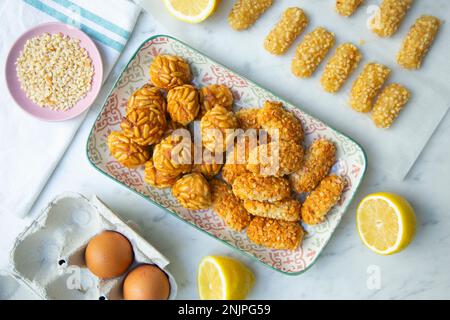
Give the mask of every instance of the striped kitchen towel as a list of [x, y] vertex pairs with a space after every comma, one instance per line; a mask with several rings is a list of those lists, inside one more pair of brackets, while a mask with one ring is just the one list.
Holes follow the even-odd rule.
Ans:
[[[44, 187], [85, 117], [86, 113], [74, 119], [60, 123], [49, 123], [35, 119], [22, 111], [16, 106], [8, 94], [0, 94], [0, 169], [0, 214], [13, 214], [19, 216], [25, 216]], [[0, 4], [1, 27], [0, 32], [0, 65], [1, 71], [5, 69], [4, 63], [8, 52], [14, 41], [24, 32], [35, 25], [56, 20], [78, 27], [90, 36], [96, 43], [103, 57], [105, 79], [120, 56], [131, 35], [140, 12], [140, 7], [128, 0], [2, 0]], [[7, 92], [5, 77], [0, 77], [0, 89], [2, 93]]]

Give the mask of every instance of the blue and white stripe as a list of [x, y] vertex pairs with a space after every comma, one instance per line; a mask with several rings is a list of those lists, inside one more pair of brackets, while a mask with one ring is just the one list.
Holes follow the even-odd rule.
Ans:
[[23, 0], [24, 2], [45, 13], [64, 23], [76, 26], [97, 41], [119, 52], [123, 51], [126, 44], [131, 35], [129, 31], [89, 10], [69, 0]]

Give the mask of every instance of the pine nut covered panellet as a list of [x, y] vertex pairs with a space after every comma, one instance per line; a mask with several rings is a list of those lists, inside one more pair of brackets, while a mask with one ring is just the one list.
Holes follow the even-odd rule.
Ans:
[[265, 202], [249, 200], [244, 200], [244, 206], [247, 211], [252, 215], [257, 216], [280, 220], [287, 221], [300, 221], [300, 216], [301, 204], [298, 200], [294, 199], [286, 199], [281, 201], [273, 202]]
[[302, 206], [301, 213], [302, 220], [309, 225], [315, 225], [323, 222], [326, 216], [329, 212], [338, 202], [345, 187], [345, 181], [341, 177], [334, 175], [330, 175], [323, 179], [317, 188], [312, 191], [306, 199]]
[[425, 15], [416, 20], [403, 42], [400, 50], [397, 56], [397, 61], [399, 65], [406, 69], [420, 69], [422, 62], [433, 42], [440, 27], [441, 22], [438, 18], [431, 16], [425, 16]]
[[305, 36], [302, 42], [297, 48], [295, 56], [292, 62], [292, 71], [295, 76], [302, 78], [306, 78], [311, 77], [334, 44], [334, 34], [321, 27], [320, 27]]
[[230, 228], [237, 231], [241, 231], [248, 226], [252, 218], [250, 214], [246, 210], [243, 205], [243, 201], [236, 197], [229, 186], [224, 182], [217, 179], [213, 179], [210, 184], [212, 196], [212, 205], [213, 209], [224, 221]]
[[339, 46], [338, 46], [334, 54], [326, 65], [325, 70], [321, 79], [321, 83], [324, 90], [330, 93], [334, 93], [338, 92], [345, 82], [350, 76], [351, 74], [357, 67], [362, 58], [362, 55], [359, 50], [356, 46], [350, 43], [345, 43]]
[[373, 106], [373, 101], [376, 96], [383, 85], [388, 78], [391, 72], [389, 68], [381, 64], [375, 63], [369, 63], [364, 68], [362, 72], [354, 82], [350, 94], [350, 106], [356, 111], [365, 113], [370, 111]]
[[331, 141], [324, 139], [316, 139], [306, 151], [304, 164], [300, 170], [290, 175], [289, 178], [292, 188], [299, 193], [304, 193], [312, 191], [329, 173], [336, 160], [336, 147]]
[[393, 35], [398, 29], [407, 12], [411, 6], [414, 0], [383, 0], [380, 6], [379, 10], [370, 21], [370, 26], [372, 30], [376, 34], [381, 37], [389, 37]]
[[352, 15], [363, 2], [365, 0], [336, 0], [336, 7], [335, 5], [336, 10], [340, 15], [345, 16], [347, 17]]
[[305, 233], [299, 223], [295, 222], [289, 222], [267, 218], [259, 217], [255, 217], [250, 224], [247, 230], [247, 235], [250, 241], [256, 244], [269, 248], [281, 250], [294, 250], [298, 248], [302, 241]]
[[286, 52], [295, 40], [303, 31], [306, 27], [308, 23], [308, 19], [305, 13], [302, 9], [296, 7], [292, 7], [287, 9], [283, 14], [280, 20], [271, 32], [270, 32], [265, 41], [264, 46], [267, 51], [275, 55], [280, 55]]
[[229, 24], [234, 30], [239, 31], [247, 29], [252, 26], [265, 11], [272, 5], [273, 1], [271, 0], [237, 0], [234, 4], [230, 13], [228, 17]]
[[394, 83], [387, 86], [379, 96], [372, 111], [372, 119], [375, 124], [378, 128], [389, 128], [393, 123], [399, 115], [402, 110], [409, 100], [410, 96], [410, 92], [406, 88], [399, 84]]

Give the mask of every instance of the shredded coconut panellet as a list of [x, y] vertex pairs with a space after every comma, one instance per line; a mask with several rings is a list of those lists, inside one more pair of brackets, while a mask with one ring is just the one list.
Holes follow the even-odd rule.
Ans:
[[60, 33], [52, 35], [46, 33], [33, 38], [27, 41], [22, 52], [16, 62], [16, 70], [19, 81], [28, 98], [38, 105], [55, 110], [67, 111], [71, 108], [90, 91], [94, 72], [93, 64], [86, 50], [80, 47], [80, 41], [77, 39], [73, 39]]

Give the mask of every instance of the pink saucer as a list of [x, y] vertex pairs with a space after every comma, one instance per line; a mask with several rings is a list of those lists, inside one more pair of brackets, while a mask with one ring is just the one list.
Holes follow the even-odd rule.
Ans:
[[[6, 81], [8, 89], [12, 97], [21, 108], [28, 113], [40, 119], [50, 121], [62, 121], [74, 118], [86, 111], [92, 105], [99, 93], [102, 85], [103, 75], [103, 65], [101, 56], [94, 42], [83, 32], [76, 28], [62, 23], [53, 22], [39, 25], [25, 32], [13, 45], [8, 55], [6, 63]], [[94, 69], [94, 75], [91, 90], [87, 93], [86, 97], [81, 100], [73, 107], [69, 110], [65, 111], [53, 111], [49, 109], [42, 108], [28, 99], [25, 93], [21, 88], [16, 72], [16, 68], [15, 63], [27, 40], [40, 35], [44, 33], [54, 34], [60, 33], [80, 40], [80, 46], [86, 49], [93, 63]]]

